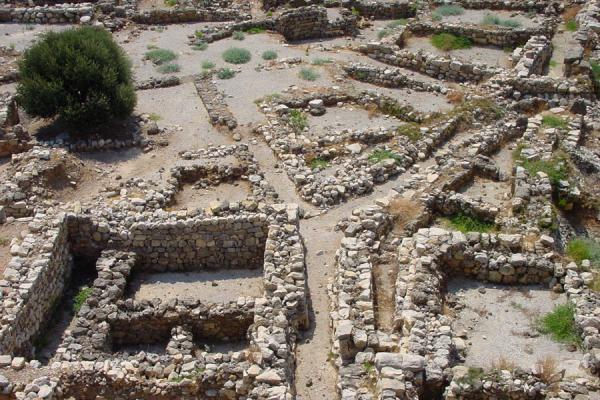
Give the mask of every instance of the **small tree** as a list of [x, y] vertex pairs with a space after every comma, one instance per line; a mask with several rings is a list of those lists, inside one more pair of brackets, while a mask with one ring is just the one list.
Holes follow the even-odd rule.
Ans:
[[19, 65], [20, 78], [17, 90], [19, 102], [30, 115], [48, 118], [58, 115], [66, 124], [76, 128], [97, 125], [113, 118], [123, 118], [131, 114], [136, 104], [136, 97], [131, 75], [131, 65], [123, 50], [117, 45], [108, 31], [91, 27], [83, 27], [60, 32], [50, 32], [44, 35], [41, 40], [26, 51]]

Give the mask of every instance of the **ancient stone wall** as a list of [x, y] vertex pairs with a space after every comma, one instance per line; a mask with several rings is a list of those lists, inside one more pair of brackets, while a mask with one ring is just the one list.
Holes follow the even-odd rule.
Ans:
[[433, 84], [410, 78], [400, 70], [396, 68], [384, 68], [361, 64], [353, 63], [344, 67], [345, 72], [351, 77], [360, 81], [369, 83], [380, 86], [395, 88], [407, 88], [417, 91], [442, 92], [445, 88], [441, 85], [437, 84]]
[[416, 13], [417, 4], [409, 0], [383, 1], [361, 0], [342, 0], [342, 5], [347, 8], [355, 10], [362, 16], [377, 19], [397, 19], [414, 17]]
[[309, 6], [286, 11], [280, 15], [277, 21], [276, 26], [277, 31], [283, 35], [288, 40], [297, 40], [322, 37], [323, 32], [327, 32], [328, 24], [327, 10], [323, 7]]
[[553, 48], [550, 40], [544, 36], [532, 36], [523, 47], [517, 48], [513, 53], [512, 57], [517, 60], [514, 70], [519, 77], [527, 77], [531, 75], [543, 75], [544, 71], [548, 64], [552, 55]]
[[154, 10], [149, 11], [137, 12], [131, 15], [131, 19], [136, 22], [142, 24], [166, 24], [190, 22], [220, 22], [227, 21], [248, 19], [250, 16], [235, 9], [198, 9], [191, 7], [186, 8]]
[[0, 22], [30, 23], [45, 24], [72, 23], [78, 23], [82, 16], [91, 16], [93, 13], [93, 5], [90, 3], [79, 3], [75, 4], [67, 3], [62, 4], [48, 5], [32, 7], [0, 7]]

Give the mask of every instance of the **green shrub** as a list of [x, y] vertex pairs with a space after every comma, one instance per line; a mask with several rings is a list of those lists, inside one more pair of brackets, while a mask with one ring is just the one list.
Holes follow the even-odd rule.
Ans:
[[204, 60], [201, 65], [202, 69], [213, 69], [215, 67], [215, 63], [209, 60]]
[[296, 109], [292, 109], [289, 114], [289, 123], [295, 132], [298, 133], [302, 132], [308, 125], [308, 119], [306, 115], [301, 111]]
[[397, 128], [397, 133], [408, 138], [411, 142], [415, 142], [419, 140], [422, 136], [419, 124], [413, 123], [407, 123]]
[[259, 27], [255, 27], [253, 28], [248, 29], [245, 31], [249, 34], [260, 34], [265, 32], [266, 30], [263, 28]]
[[398, 165], [402, 161], [401, 157], [397, 154], [389, 150], [376, 149], [368, 156], [368, 160], [372, 163], [377, 163], [382, 161], [386, 159], [393, 159]]
[[330, 58], [321, 58], [317, 57], [312, 60], [311, 63], [313, 65], [319, 66], [331, 63], [334, 61]]
[[483, 19], [481, 23], [484, 25], [494, 25], [507, 27], [512, 28], [517, 28], [521, 26], [520, 22], [514, 19], [509, 18], [507, 19], [500, 18], [499, 16], [492, 14], [486, 14]]
[[485, 221], [475, 217], [461, 213], [459, 213], [454, 215], [447, 218], [447, 223], [454, 229], [464, 233], [471, 232], [478, 232], [485, 233], [493, 231], [495, 228], [495, 224], [491, 222]]
[[591, 238], [579, 237], [569, 241], [566, 247], [566, 254], [572, 259], [578, 263], [586, 259], [591, 261], [593, 267], [600, 268], [600, 243]]
[[157, 70], [161, 73], [165, 74], [170, 73], [175, 73], [180, 71], [181, 69], [180, 65], [176, 63], [167, 63], [169, 64], [165, 64], [158, 66]]
[[233, 31], [232, 37], [234, 40], [238, 40], [240, 41], [245, 39], [245, 34], [243, 32], [239, 31], [235, 31], [234, 33]]
[[220, 79], [230, 79], [234, 77], [235, 75], [235, 71], [234, 71], [229, 68], [222, 68], [217, 71], [217, 77]]
[[267, 50], [262, 53], [262, 58], [265, 60], [273, 60], [277, 58], [277, 52], [273, 50]]
[[203, 39], [205, 35], [204, 32], [197, 30], [194, 32], [194, 36], [198, 39]]
[[57, 116], [70, 126], [84, 127], [102, 124], [112, 118], [124, 118], [131, 114], [136, 104], [136, 95], [132, 80], [130, 63], [124, 52], [114, 41], [110, 32], [92, 27], [83, 27], [60, 32], [49, 32], [42, 36], [40, 40], [27, 50], [19, 64], [20, 79], [17, 90], [19, 103], [29, 115], [47, 118]]
[[309, 167], [312, 169], [318, 169], [316, 168], [322, 169], [327, 168], [330, 164], [328, 160], [321, 158], [313, 158], [309, 163]]
[[237, 48], [233, 47], [228, 49], [222, 54], [222, 58], [227, 62], [233, 64], [245, 64], [251, 60], [251, 54], [247, 49]]
[[570, 19], [565, 23], [565, 27], [567, 31], [573, 32], [577, 31], [578, 27], [578, 24], [576, 20], [574, 19]]
[[431, 44], [435, 47], [442, 50], [447, 51], [459, 49], [464, 49], [472, 47], [472, 43], [470, 39], [460, 36], [456, 36], [452, 34], [448, 33], [440, 33], [432, 36], [431, 39]]
[[299, 73], [299, 77], [302, 79], [309, 81], [313, 81], [317, 80], [320, 76], [315, 70], [308, 68], [302, 68]]
[[207, 49], [208, 47], [208, 43], [204, 41], [200, 40], [198, 41], [197, 41], [192, 45], [192, 49], [194, 50], [203, 51]]
[[542, 117], [542, 125], [545, 127], [555, 128], [566, 129], [568, 126], [568, 121], [558, 116], [554, 115], [546, 115]]
[[570, 303], [559, 305], [554, 307], [553, 311], [546, 314], [538, 320], [538, 328], [540, 332], [551, 336], [552, 339], [558, 342], [571, 344], [579, 346], [581, 343], [581, 338], [574, 318], [575, 312], [574, 306]]
[[75, 296], [73, 300], [73, 310], [77, 313], [78, 313], [85, 302], [91, 295], [93, 291], [93, 289], [89, 287], [85, 286], [84, 286], [80, 288], [78, 292]]
[[149, 51], [145, 53], [145, 57], [154, 63], [154, 64], [159, 65], [164, 64], [177, 59], [177, 55], [173, 51], [166, 49], [157, 48]]
[[441, 19], [442, 17], [449, 16], [453, 16], [460, 15], [464, 13], [464, 8], [461, 7], [457, 5], [452, 5], [448, 4], [450, 5], [443, 5], [438, 7], [432, 12], [432, 16], [436, 16], [437, 19]]

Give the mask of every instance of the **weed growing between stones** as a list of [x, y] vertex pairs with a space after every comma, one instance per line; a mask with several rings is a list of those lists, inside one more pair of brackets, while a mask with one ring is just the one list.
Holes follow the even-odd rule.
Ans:
[[413, 123], [407, 123], [397, 128], [396, 132], [400, 135], [407, 137], [411, 142], [415, 142], [419, 140], [422, 136], [419, 124]]
[[593, 267], [600, 267], [600, 243], [599, 243], [593, 239], [584, 237], [580, 237], [570, 240], [566, 247], [566, 254], [580, 265], [582, 260], [590, 260]]
[[73, 309], [75, 313], [79, 312], [81, 308], [87, 299], [89, 298], [92, 293], [93, 289], [90, 287], [84, 286], [80, 288], [78, 292], [75, 296], [73, 302]]
[[538, 322], [538, 328], [541, 333], [549, 335], [555, 341], [572, 345], [579, 347], [581, 344], [581, 338], [575, 322], [575, 309], [573, 305], [569, 303], [555, 306], [553, 310], [542, 317]]
[[217, 77], [220, 79], [230, 79], [234, 77], [235, 75], [235, 71], [234, 71], [229, 68], [222, 68], [217, 71]]
[[574, 19], [570, 19], [565, 23], [565, 27], [567, 31], [573, 32], [577, 31], [578, 27], [578, 24], [576, 20]]
[[311, 169], [322, 169], [327, 168], [330, 164], [328, 160], [321, 158], [316, 157], [318, 158], [314, 158], [308, 163]]
[[521, 26], [520, 22], [514, 19], [509, 18], [507, 19], [500, 18], [499, 16], [492, 14], [486, 14], [482, 20], [481, 24], [486, 25], [494, 25], [506, 27], [511, 28], [517, 28]]
[[229, 63], [234, 64], [245, 64], [251, 60], [251, 54], [248, 50], [240, 48], [232, 47], [223, 52], [222, 56], [223, 60]]
[[430, 40], [432, 45], [437, 48], [444, 51], [448, 51], [460, 49], [466, 49], [472, 47], [472, 43], [470, 39], [461, 36], [457, 36], [449, 33], [440, 33], [432, 36]]
[[299, 73], [299, 77], [302, 79], [309, 81], [313, 81], [317, 80], [320, 76], [315, 70], [308, 68], [302, 68]]
[[268, 50], [264, 52], [263, 51], [262, 58], [265, 60], [273, 60], [277, 58], [277, 52], [273, 50]]
[[542, 126], [551, 128], [555, 128], [566, 129], [568, 126], [568, 122], [564, 119], [558, 116], [552, 115], [546, 115], [542, 117]]
[[176, 59], [177, 59], [177, 54], [171, 50], [165, 49], [157, 48], [149, 51], [145, 53], [145, 57], [149, 60], [153, 62], [154, 64], [159, 65], [165, 64]]
[[374, 164], [382, 161], [388, 159], [393, 159], [396, 163], [400, 163], [401, 162], [401, 158], [395, 153], [389, 150], [385, 150], [377, 149], [370, 154], [368, 158], [370, 162]]
[[308, 125], [308, 119], [306, 115], [302, 111], [294, 109], [290, 111], [289, 116], [289, 123], [295, 132], [298, 133], [302, 132]]
[[246, 33], [251, 34], [258, 34], [266, 32], [267, 31], [263, 28], [259, 27], [256, 27], [252, 28], [245, 30]]
[[475, 232], [486, 233], [491, 232], [495, 230], [495, 224], [491, 222], [480, 219], [467, 214], [459, 213], [444, 219], [449, 226], [453, 229], [464, 233], [471, 232]]

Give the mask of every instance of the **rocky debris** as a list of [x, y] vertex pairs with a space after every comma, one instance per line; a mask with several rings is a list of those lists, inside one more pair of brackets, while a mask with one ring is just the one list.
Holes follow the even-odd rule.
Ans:
[[194, 82], [197, 92], [205, 106], [211, 120], [211, 123], [216, 126], [223, 126], [227, 128], [231, 131], [237, 127], [237, 120], [229, 110], [222, 94], [218, 90], [210, 75], [206, 76], [199, 75], [195, 77]]

